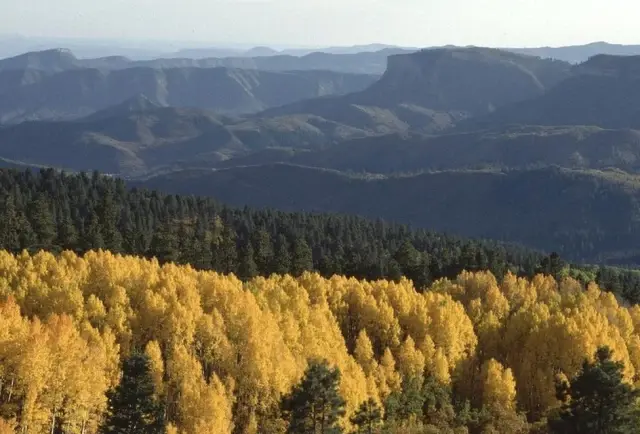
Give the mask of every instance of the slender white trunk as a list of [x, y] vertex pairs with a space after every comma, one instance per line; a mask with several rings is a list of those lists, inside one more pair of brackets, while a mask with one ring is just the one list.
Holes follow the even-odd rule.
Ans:
[[11, 383], [9, 387], [9, 392], [7, 400], [7, 402], [11, 402], [10, 401], [12, 397], [14, 384], [15, 378], [12, 378]]
[[52, 420], [50, 434], [54, 434], [55, 428], [56, 414], [56, 410], [55, 408], [52, 416]]

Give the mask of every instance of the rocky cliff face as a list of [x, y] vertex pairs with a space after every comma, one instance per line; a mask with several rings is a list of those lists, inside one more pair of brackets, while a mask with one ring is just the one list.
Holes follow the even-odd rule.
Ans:
[[362, 98], [367, 104], [385, 103], [410, 103], [437, 110], [455, 111], [463, 111], [473, 115], [489, 112], [501, 106], [541, 95], [548, 88], [570, 75], [570, 65], [566, 63], [525, 56], [492, 49], [466, 48], [462, 49], [441, 49], [425, 50], [410, 54], [389, 56], [387, 70], [381, 79], [364, 92]]

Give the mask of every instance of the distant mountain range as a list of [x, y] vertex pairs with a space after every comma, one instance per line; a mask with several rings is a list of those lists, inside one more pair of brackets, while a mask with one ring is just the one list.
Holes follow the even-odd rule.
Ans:
[[193, 68], [189, 67], [160, 69], [138, 67], [113, 71], [96, 69], [73, 69], [49, 75], [27, 70], [18, 73], [8, 70], [0, 73], [0, 123], [15, 123], [27, 120], [58, 120], [79, 118], [142, 94], [159, 106], [190, 107], [208, 109], [229, 114], [252, 113], [304, 99], [329, 95], [339, 95], [364, 89], [376, 80], [375, 76], [356, 74], [345, 74], [328, 71], [309, 71], [275, 72], [221, 68]]
[[308, 113], [358, 128], [381, 133], [414, 130], [425, 132], [436, 132], [453, 126], [462, 119], [489, 113], [500, 107], [542, 95], [545, 91], [571, 75], [571, 66], [564, 62], [541, 59], [492, 49], [480, 48], [460, 49], [445, 49], [425, 50], [409, 54], [389, 56], [387, 70], [380, 80], [364, 90], [339, 97], [305, 100], [269, 110], [262, 114], [270, 116]]
[[612, 44], [605, 42], [595, 42], [590, 44], [558, 47], [519, 48], [510, 48], [506, 50], [523, 54], [561, 60], [576, 64], [584, 62], [593, 56], [604, 54], [618, 56], [640, 55], [640, 44], [636, 45], [630, 45]]
[[[539, 249], [560, 251], [569, 259], [640, 265], [640, 56], [598, 55], [578, 64], [487, 48], [441, 48], [384, 56], [389, 65], [381, 76], [312, 71], [280, 72], [223, 68], [88, 67], [67, 52], [47, 53], [52, 57], [31, 55], [0, 62], [1, 115], [7, 119], [52, 118], [51, 113], [85, 117], [63, 121], [35, 121], [0, 127], [0, 165], [23, 166], [47, 165], [73, 170], [97, 170], [125, 177], [135, 185], [180, 193], [211, 195], [232, 204], [361, 214], [464, 235], [520, 242]], [[102, 64], [122, 61], [101, 59]]]
[[104, 70], [115, 70], [141, 67], [158, 69], [163, 68], [193, 67], [204, 68], [224, 67], [241, 69], [271, 71], [318, 70], [334, 71], [346, 73], [381, 74], [385, 71], [388, 56], [394, 54], [410, 53], [416, 51], [397, 48], [388, 48], [377, 51], [339, 54], [315, 52], [300, 56], [280, 54], [279, 55], [250, 57], [243, 56], [199, 58], [181, 57], [160, 58], [149, 60], [132, 60], [123, 56], [114, 56], [86, 59], [77, 58], [70, 50], [58, 49], [26, 53], [13, 57], [0, 60], [0, 72], [27, 69], [50, 73], [87, 68], [94, 68]]

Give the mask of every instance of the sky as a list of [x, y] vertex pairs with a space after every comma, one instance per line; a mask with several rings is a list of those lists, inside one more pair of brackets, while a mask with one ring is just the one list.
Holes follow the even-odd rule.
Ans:
[[271, 0], [0, 0], [0, 33], [30, 36], [112, 39], [124, 41], [147, 40], [180, 41], [187, 47], [190, 43], [269, 45], [274, 46], [318, 46], [382, 43], [415, 47], [439, 46], [448, 44], [505, 47], [558, 46], [600, 41], [628, 44], [640, 44], [640, 28], [636, 22], [640, 12], [640, 2], [630, 0]]

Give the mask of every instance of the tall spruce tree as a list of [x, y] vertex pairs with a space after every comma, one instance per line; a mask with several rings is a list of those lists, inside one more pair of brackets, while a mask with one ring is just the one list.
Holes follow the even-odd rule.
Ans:
[[28, 209], [30, 222], [36, 237], [38, 247], [43, 247], [47, 248], [51, 246], [56, 237], [57, 232], [53, 217], [50, 209], [50, 205], [49, 201], [44, 194], [40, 194], [30, 205]]
[[290, 424], [287, 432], [293, 434], [337, 434], [342, 433], [342, 429], [339, 425], [339, 420], [345, 413], [345, 401], [339, 393], [340, 373], [338, 368], [331, 368], [326, 360], [311, 362], [305, 373], [301, 383], [294, 387], [291, 393], [283, 398], [282, 407], [284, 414], [288, 416]]
[[276, 240], [275, 247], [275, 253], [272, 259], [273, 262], [269, 273], [283, 274], [288, 274], [291, 268], [291, 258], [289, 248], [289, 244], [285, 236], [281, 234], [279, 234]]
[[104, 434], [159, 434], [164, 432], [164, 424], [162, 414], [162, 407], [154, 395], [154, 384], [150, 372], [150, 363], [148, 358], [145, 354], [135, 353], [124, 361], [122, 369], [123, 371], [120, 383], [113, 391], [108, 394], [108, 416], [101, 431]]
[[254, 259], [254, 251], [252, 246], [250, 242], [247, 242], [242, 248], [240, 254], [239, 264], [238, 271], [238, 275], [243, 279], [250, 279], [258, 275], [259, 273], [256, 263]]
[[376, 401], [370, 398], [368, 400], [362, 403], [356, 412], [351, 418], [351, 422], [358, 427], [357, 433], [368, 434], [373, 434], [378, 432], [382, 421], [382, 412], [380, 407]]
[[569, 383], [564, 382], [557, 385], [557, 398], [564, 402], [558, 414], [550, 419], [549, 426], [551, 433], [576, 434], [618, 434], [640, 432], [638, 425], [637, 402], [639, 391], [623, 381], [624, 364], [613, 360], [611, 350], [607, 347], [602, 347], [597, 350], [594, 362], [585, 361], [579, 374]]
[[294, 242], [293, 249], [293, 254], [291, 262], [291, 273], [296, 276], [298, 276], [307, 271], [313, 270], [313, 264], [312, 251], [306, 241], [301, 237], [297, 237]]

